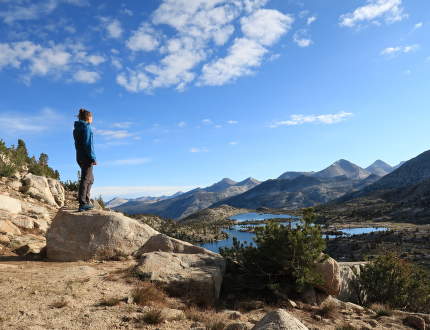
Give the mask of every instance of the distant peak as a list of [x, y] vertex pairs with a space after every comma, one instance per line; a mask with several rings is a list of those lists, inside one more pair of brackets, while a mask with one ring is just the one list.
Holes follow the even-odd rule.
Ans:
[[225, 183], [232, 184], [236, 184], [236, 181], [233, 180], [229, 178], [224, 178], [218, 183]]

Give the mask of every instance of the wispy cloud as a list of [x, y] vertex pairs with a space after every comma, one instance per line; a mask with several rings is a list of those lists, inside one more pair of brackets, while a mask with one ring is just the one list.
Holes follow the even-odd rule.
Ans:
[[317, 20], [317, 17], [315, 16], [310, 16], [312, 17], [308, 17], [307, 20], [307, 25], [311, 25], [313, 23]]
[[229, 142], [229, 144], [230, 145], [234, 146], [238, 144], [238, 142], [236, 141], [233, 141]]
[[238, 121], [236, 120], [228, 120], [227, 123], [231, 125], [238, 124]]
[[95, 135], [96, 134], [102, 136], [108, 139], [122, 139], [135, 137], [137, 135], [134, 133], [132, 133], [127, 130], [123, 129], [115, 130], [110, 130], [100, 129], [94, 128]]
[[197, 153], [208, 152], [208, 149], [205, 147], [193, 147], [188, 150], [192, 153]]
[[107, 36], [114, 39], [117, 39], [121, 37], [123, 33], [123, 29], [121, 23], [118, 19], [114, 19], [103, 17], [101, 20], [106, 30]]
[[86, 83], [92, 84], [96, 82], [100, 79], [100, 74], [96, 72], [93, 71], [79, 70], [73, 76], [76, 81]]
[[276, 121], [268, 126], [272, 128], [276, 128], [282, 126], [294, 126], [311, 123], [328, 124], [335, 124], [343, 121], [352, 116], [354, 114], [347, 112], [338, 112], [340, 113], [333, 114], [311, 115], [307, 115], [299, 114], [291, 115], [289, 120], [281, 121]]
[[116, 122], [118, 123], [113, 123], [112, 126], [113, 127], [121, 129], [126, 129], [132, 126], [134, 124], [131, 122]]
[[57, 123], [63, 118], [57, 112], [52, 109], [47, 107], [43, 109], [40, 113], [33, 115], [29, 115], [28, 113], [6, 112], [2, 112], [0, 115], [0, 130], [7, 133], [11, 134], [22, 133], [36, 133], [45, 131], [51, 128], [53, 123]]
[[187, 124], [185, 121], [182, 121], [178, 123], [177, 126], [181, 128], [185, 127]]
[[122, 159], [110, 161], [105, 162], [104, 164], [110, 166], [131, 166], [147, 164], [147, 163], [151, 162], [151, 159], [149, 158], [131, 158], [127, 159]]
[[417, 44], [413, 45], [403, 46], [389, 47], [388, 47], [381, 51], [380, 55], [394, 55], [404, 53], [409, 53], [418, 50], [420, 46]]
[[309, 34], [307, 30], [306, 29], [302, 29], [295, 32], [293, 38], [294, 42], [300, 47], [308, 47], [313, 43], [309, 36]]
[[0, 19], [1, 17], [6, 24], [11, 24], [17, 21], [26, 20], [33, 20], [50, 14], [61, 4], [68, 4], [72, 5], [83, 6], [87, 4], [88, 2], [84, 0], [56, 0], [42, 1], [36, 2], [29, 0], [22, 0], [20, 1], [3, 1], [4, 10], [0, 11]]
[[349, 27], [356, 27], [362, 24], [366, 23], [381, 24], [381, 21], [388, 23], [398, 22], [408, 16], [404, 12], [402, 4], [402, 0], [367, 0], [367, 4], [363, 6], [356, 8], [353, 12], [345, 14], [340, 17], [340, 26]]
[[414, 27], [415, 31], [417, 29], [419, 29], [423, 27], [423, 22], [419, 22], [415, 24]]
[[202, 123], [206, 125], [210, 125], [214, 123], [213, 122], [211, 119], [204, 119], [203, 118]]

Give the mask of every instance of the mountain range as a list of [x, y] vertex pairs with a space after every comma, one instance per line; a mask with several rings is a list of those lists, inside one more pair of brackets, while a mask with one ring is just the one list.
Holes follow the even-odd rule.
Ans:
[[179, 195], [175, 197], [162, 200], [151, 203], [147, 203], [143, 201], [132, 200], [113, 208], [118, 211], [130, 214], [155, 214], [166, 218], [181, 219], [200, 210], [207, 208], [219, 201], [244, 192], [260, 184], [258, 180], [251, 178], [239, 182], [226, 178], [206, 188], [197, 188], [188, 192]]
[[259, 207], [284, 208], [297, 208], [316, 205], [336, 199], [349, 193], [358, 191], [367, 186], [372, 184], [391, 171], [394, 168], [379, 159], [365, 169], [360, 167], [342, 158], [319, 172], [295, 172], [291, 171], [283, 173], [278, 179], [266, 181], [262, 183], [252, 177], [240, 182], [226, 178], [206, 188], [198, 188], [185, 193], [179, 193], [172, 196], [152, 197], [143, 197], [129, 200], [117, 198], [110, 201], [106, 204], [115, 210], [130, 214], [153, 214], [164, 217], [179, 220], [208, 207], [216, 207], [224, 204], [236, 207], [255, 209]]
[[178, 192], [174, 194], [169, 196], [151, 197], [153, 196], [145, 196], [133, 199], [127, 199], [119, 197], [114, 198], [105, 203], [105, 207], [113, 209], [119, 206], [131, 201], [135, 201], [149, 204], [152, 203], [171, 198], [174, 198], [182, 194], [184, 192]]

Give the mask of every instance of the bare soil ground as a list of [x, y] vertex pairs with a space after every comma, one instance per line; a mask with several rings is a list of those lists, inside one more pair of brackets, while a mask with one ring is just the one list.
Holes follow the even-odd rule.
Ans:
[[[149, 302], [139, 304], [133, 301], [135, 297], [134, 290], [143, 283], [132, 275], [131, 269], [136, 264], [135, 260], [104, 262], [76, 262], [66, 263], [35, 261], [24, 261], [16, 257], [0, 256], [0, 329], [41, 329], [162, 329], [177, 330], [198, 327], [202, 329], [224, 329], [228, 324], [242, 322], [250, 328], [270, 310], [277, 307], [270, 306], [237, 312], [233, 318], [230, 311], [226, 311], [220, 306], [218, 310], [205, 308], [189, 307], [187, 303], [176, 298], [165, 297], [160, 290], [160, 298], [152, 296]], [[299, 303], [297, 308], [288, 310], [311, 329], [339, 329], [343, 326], [350, 325], [355, 329], [409, 329], [402, 322], [404, 315], [395, 313], [391, 316], [378, 316], [372, 310], [356, 307], [343, 303], [321, 314], [321, 308]], [[152, 320], [146, 317], [149, 311], [160, 311], [168, 309], [182, 310], [181, 315], [169, 318], [162, 318], [158, 324], [147, 324]]]

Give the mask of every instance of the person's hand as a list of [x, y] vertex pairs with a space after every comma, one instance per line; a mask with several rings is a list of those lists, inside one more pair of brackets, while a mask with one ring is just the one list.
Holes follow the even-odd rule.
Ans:
[[93, 164], [91, 165], [97, 165], [97, 162], [95, 161], [91, 163]]

